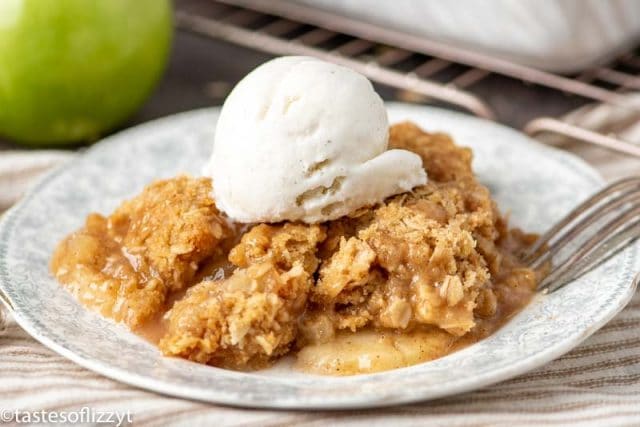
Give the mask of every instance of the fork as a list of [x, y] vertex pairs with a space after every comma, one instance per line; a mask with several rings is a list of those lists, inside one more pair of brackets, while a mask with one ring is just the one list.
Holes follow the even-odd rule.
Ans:
[[552, 292], [561, 288], [573, 280], [588, 272], [614, 255], [640, 236], [640, 176], [634, 176], [617, 181], [606, 187], [582, 203], [540, 237], [522, 256], [524, 263], [532, 268], [539, 268], [547, 263], [551, 263], [550, 271], [538, 286], [538, 290], [544, 292]]

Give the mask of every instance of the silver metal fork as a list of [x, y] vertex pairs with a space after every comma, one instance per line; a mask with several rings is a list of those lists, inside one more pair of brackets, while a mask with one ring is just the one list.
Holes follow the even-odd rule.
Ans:
[[523, 256], [524, 262], [532, 268], [538, 268], [550, 261], [551, 265], [549, 273], [538, 285], [538, 291], [553, 292], [601, 264], [640, 236], [640, 175], [620, 180], [608, 186], [581, 204], [539, 238], [536, 242]]

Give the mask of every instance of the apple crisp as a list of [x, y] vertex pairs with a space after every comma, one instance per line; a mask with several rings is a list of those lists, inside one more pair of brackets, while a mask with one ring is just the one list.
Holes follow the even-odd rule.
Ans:
[[108, 217], [93, 213], [89, 215], [83, 228], [64, 239], [57, 248], [51, 261], [51, 268], [58, 280], [81, 302], [116, 320], [136, 328], [162, 310], [168, 293], [190, 286], [199, 268], [204, 261], [221, 253], [221, 241], [232, 236], [230, 230], [211, 197], [211, 184], [209, 179], [194, 179], [183, 176], [174, 179], [158, 181], [146, 187], [140, 195], [122, 204]]
[[218, 366], [238, 368], [249, 366], [255, 367], [263, 365], [271, 359], [289, 351], [297, 336], [298, 320], [305, 310], [309, 292], [313, 285], [313, 274], [319, 262], [316, 256], [317, 244], [325, 238], [323, 227], [317, 226], [305, 226], [288, 223], [280, 226], [260, 225], [254, 227], [242, 237], [241, 242], [229, 253], [229, 259], [237, 268], [228, 278], [217, 281], [205, 281], [192, 287], [182, 299], [176, 303], [169, 313], [169, 325], [166, 335], [159, 343], [160, 347], [166, 354], [180, 356], [202, 363], [208, 363]]
[[529, 301], [542, 274], [521, 265], [516, 254], [534, 242], [536, 236], [509, 229], [487, 190], [473, 175], [471, 150], [456, 146], [447, 135], [426, 133], [412, 123], [401, 123], [390, 128], [390, 146], [418, 153], [429, 176], [428, 184], [336, 220], [314, 225], [295, 223], [257, 224], [247, 229], [237, 227], [217, 210], [211, 196], [211, 180], [183, 176], [150, 184], [139, 196], [122, 204], [110, 217], [90, 214], [84, 227], [60, 242], [50, 265], [57, 279], [84, 304], [140, 332], [153, 323], [158, 332], [153, 334], [163, 353], [217, 366], [236, 369], [257, 369], [288, 353], [298, 354], [297, 366], [306, 371], [336, 375], [378, 371], [413, 364], [440, 357], [489, 335]]

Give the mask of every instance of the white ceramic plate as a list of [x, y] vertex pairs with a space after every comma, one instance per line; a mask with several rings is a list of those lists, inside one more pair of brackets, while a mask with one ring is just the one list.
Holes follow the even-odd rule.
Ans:
[[[180, 172], [198, 173], [210, 152], [217, 108], [184, 113], [145, 124], [110, 137], [88, 150], [82, 157], [51, 174], [3, 218], [0, 228], [0, 288], [7, 296], [18, 324], [43, 344], [83, 366], [117, 380], [168, 395], [241, 406], [280, 408], [318, 408], [329, 409], [384, 406], [435, 398], [482, 387], [531, 370], [567, 352], [609, 320], [627, 303], [634, 291], [633, 276], [638, 264], [640, 245], [632, 246], [594, 271], [556, 293], [536, 298], [528, 307], [494, 335], [470, 347], [436, 361], [376, 374], [337, 378], [313, 376], [291, 371], [286, 360], [269, 370], [252, 373], [233, 372], [161, 356], [158, 350], [126, 329], [84, 309], [51, 278], [47, 262], [58, 240], [81, 225], [90, 211], [109, 212], [125, 198], [138, 193], [144, 185], [157, 178], [174, 176]], [[428, 130], [441, 130], [451, 133], [458, 143], [475, 149], [474, 165], [481, 181], [488, 185], [503, 211], [511, 211], [512, 224], [534, 231], [542, 231], [603, 184], [596, 172], [577, 158], [539, 144], [510, 129], [464, 115], [432, 108], [394, 104], [388, 105], [392, 122], [409, 118]]]

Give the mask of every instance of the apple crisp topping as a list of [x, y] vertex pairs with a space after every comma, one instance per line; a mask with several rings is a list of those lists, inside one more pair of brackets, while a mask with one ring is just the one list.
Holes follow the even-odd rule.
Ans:
[[312, 276], [319, 262], [315, 256], [317, 244], [325, 237], [322, 227], [290, 224], [272, 226], [263, 224], [252, 228], [231, 252], [229, 258], [238, 267], [229, 278], [218, 281], [205, 281], [191, 288], [182, 300], [178, 301], [169, 312], [169, 327], [166, 335], [158, 344], [165, 354], [180, 356], [202, 363], [208, 363], [218, 366], [241, 368], [249, 365], [253, 367], [261, 366], [271, 359], [288, 352], [297, 335], [297, 323], [306, 306], [307, 296], [313, 284]]
[[83, 228], [69, 236], [60, 243], [51, 260], [51, 268], [58, 280], [83, 303], [116, 320], [121, 321], [132, 327], [139, 326], [163, 309], [167, 294], [192, 285], [196, 273], [204, 261], [221, 253], [220, 242], [231, 235], [225, 219], [219, 213], [211, 196], [211, 183], [209, 179], [195, 179], [181, 176], [173, 179], [158, 181], [146, 187], [140, 195], [125, 202], [109, 217], [96, 214], [89, 215]]

